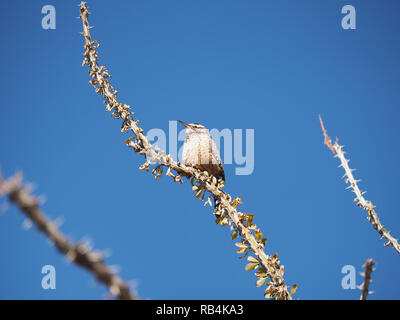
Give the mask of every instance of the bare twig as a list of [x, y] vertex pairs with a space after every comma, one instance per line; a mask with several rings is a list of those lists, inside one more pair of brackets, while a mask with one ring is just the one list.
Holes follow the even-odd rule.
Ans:
[[367, 260], [363, 266], [365, 268], [365, 272], [362, 274], [364, 277], [364, 282], [361, 284], [360, 289], [362, 292], [360, 299], [361, 300], [366, 300], [368, 295], [373, 293], [369, 291], [369, 286], [372, 281], [371, 278], [371, 274], [373, 270], [373, 265], [374, 267], [375, 263], [372, 259], [367, 259]]
[[15, 176], [4, 181], [0, 174], [0, 195], [8, 196], [9, 200], [18, 206], [21, 211], [34, 223], [39, 230], [47, 236], [60, 252], [66, 255], [67, 259], [77, 265], [86, 269], [90, 272], [101, 282], [108, 286], [111, 294], [121, 299], [139, 299], [131, 293], [128, 285], [104, 263], [102, 254], [97, 251], [90, 251], [84, 243], [72, 244], [69, 240], [57, 227], [53, 222], [48, 219], [40, 209], [38, 203], [38, 199], [31, 195], [28, 186], [22, 184], [22, 174], [18, 172]]
[[354, 200], [357, 204], [357, 206], [367, 211], [368, 215], [367, 217], [368, 221], [372, 224], [373, 228], [381, 235], [381, 239], [384, 238], [388, 241], [383, 245], [387, 246], [392, 245], [395, 250], [400, 254], [400, 246], [398, 242], [394, 237], [390, 235], [390, 232], [383, 227], [375, 210], [375, 206], [373, 205], [371, 201], [366, 200], [363, 195], [367, 192], [359, 190], [358, 183], [362, 180], [356, 180], [352, 173], [355, 169], [350, 169], [348, 163], [350, 160], [345, 158], [345, 153], [343, 150], [343, 146], [339, 145], [337, 138], [334, 144], [332, 144], [332, 141], [328, 135], [323, 123], [321, 116], [319, 116], [320, 122], [324, 137], [324, 142], [340, 161], [340, 166], [344, 169], [345, 173], [343, 178], [346, 178], [345, 182], [350, 185], [345, 189], [351, 189], [356, 196]]
[[[264, 251], [266, 240], [257, 226], [252, 223], [253, 215], [238, 212], [236, 208], [242, 201], [238, 198], [232, 199], [230, 195], [222, 191], [223, 184], [214, 177], [193, 167], [185, 166], [178, 162], [174, 161], [172, 157], [161, 150], [154, 148], [143, 133], [143, 129], [138, 126], [139, 121], [132, 118], [133, 113], [129, 111], [131, 107], [125, 104], [119, 103], [116, 98], [117, 92], [111, 85], [108, 79], [110, 76], [106, 67], [98, 65], [98, 50], [99, 44], [91, 39], [88, 17], [89, 13], [85, 2], [80, 3], [80, 16], [83, 26], [83, 36], [85, 40], [83, 65], [89, 66], [90, 83], [105, 100], [106, 110], [112, 112], [111, 116], [122, 120], [121, 132], [127, 132], [131, 131], [135, 136], [128, 139], [125, 144], [136, 152], [146, 157], [147, 161], [139, 168], [148, 171], [151, 163], [159, 163], [157, 167], [152, 170], [152, 174], [158, 179], [162, 174], [163, 168], [167, 168], [166, 176], [171, 176], [175, 182], [183, 183], [182, 177], [190, 178], [196, 197], [204, 201], [204, 195], [207, 191], [220, 202], [220, 206], [214, 213], [218, 216], [217, 223], [224, 225], [230, 225], [233, 231], [232, 240], [238, 236], [243, 239], [237, 244], [239, 248], [238, 253], [243, 253], [245, 257], [251, 250], [256, 257], [248, 257], [250, 263], [246, 266], [246, 270], [257, 270], [256, 275], [259, 279], [256, 285], [262, 285], [265, 281], [267, 286], [264, 297], [282, 299], [291, 299], [291, 293], [295, 292], [295, 287], [289, 292], [283, 277], [283, 266], [279, 265], [277, 254], [270, 257]], [[211, 203], [208, 198], [207, 203]]]

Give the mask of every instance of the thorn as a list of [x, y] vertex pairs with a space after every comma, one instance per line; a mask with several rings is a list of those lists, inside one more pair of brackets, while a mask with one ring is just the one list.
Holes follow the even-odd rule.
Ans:
[[33, 225], [33, 224], [32, 220], [28, 219], [29, 218], [25, 218], [23, 222], [22, 226], [24, 230], [24, 231], [28, 231]]
[[55, 227], [59, 228], [64, 224], [65, 220], [63, 217], [58, 217], [52, 222], [57, 226]]
[[105, 249], [101, 251], [101, 252], [103, 256], [104, 259], [111, 257], [112, 253], [112, 250], [108, 248]]
[[46, 244], [49, 246], [54, 246], [54, 241], [52, 239], [48, 238], [46, 240]]
[[37, 197], [38, 203], [41, 207], [42, 206], [47, 202], [47, 196], [43, 194], [44, 195], [41, 195]]
[[86, 248], [89, 252], [90, 251], [93, 249], [93, 242], [91, 238], [87, 235], [83, 236], [79, 242], [83, 244]]
[[8, 201], [4, 201], [4, 202], [0, 204], [0, 216], [4, 214], [8, 211], [10, 207], [10, 203]]
[[112, 272], [116, 274], [121, 272], [121, 267], [119, 265], [113, 264], [115, 265], [110, 265], [109, 268], [110, 268]]

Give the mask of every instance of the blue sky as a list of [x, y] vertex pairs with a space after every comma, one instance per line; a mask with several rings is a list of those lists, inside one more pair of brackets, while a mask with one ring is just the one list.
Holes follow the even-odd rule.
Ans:
[[[100, 63], [108, 67], [120, 100], [131, 105], [145, 132], [156, 127], [168, 131], [169, 121], [179, 119], [189, 122], [199, 122], [210, 128], [255, 129], [255, 166], [252, 175], [235, 176], [235, 164], [225, 166], [227, 181], [225, 190], [235, 196], [243, 195], [242, 211], [255, 214], [255, 221], [268, 238], [267, 254], [278, 253], [289, 285], [297, 283], [299, 287], [295, 297], [301, 299], [358, 299], [361, 291], [341, 289], [342, 266], [353, 265], [357, 271], [357, 286], [362, 282], [362, 265], [369, 256], [377, 262], [371, 287], [375, 292], [369, 299], [399, 299], [400, 257], [392, 248], [386, 248], [366, 219], [366, 213], [353, 204], [353, 195], [345, 189], [342, 170], [324, 144], [317, 115], [322, 114], [329, 134], [343, 143], [368, 199], [372, 200], [384, 225], [399, 237], [398, 187], [400, 155], [397, 138], [400, 133], [400, 84], [399, 3], [395, 1], [254, 1], [192, 1], [97, 1], [88, 1], [93, 38], [100, 42]], [[211, 211], [194, 198], [189, 183], [173, 184], [167, 176], [156, 181], [148, 174], [137, 169], [144, 159], [122, 144], [128, 135], [119, 133], [120, 123], [105, 112], [103, 102], [88, 83], [88, 68], [81, 68], [83, 42], [77, 1], [19, 1], [0, 2], [1, 65], [0, 164], [3, 175], [8, 176], [21, 168], [27, 181], [35, 182], [35, 194], [48, 198], [42, 208], [51, 219], [63, 217], [62, 231], [75, 241], [89, 237], [96, 249], [112, 251], [106, 263], [119, 266], [121, 277], [132, 282], [141, 297], [152, 299], [263, 299], [263, 289], [255, 287], [256, 276], [244, 270], [245, 262], [239, 259], [228, 229], [215, 224]], [[13, 206], [0, 216], [0, 299], [102, 299], [108, 290], [85, 271], [66, 262], [35, 228], [25, 231], [22, 227], [24, 217]], [[341, 8], [347, 4], [353, 4], [357, 13], [357, 30], [343, 30]], [[50, 3], [56, 7], [56, 30], [42, 30], [41, 7]], [[43, 290], [41, 268], [48, 263], [56, 267], [56, 290]]]

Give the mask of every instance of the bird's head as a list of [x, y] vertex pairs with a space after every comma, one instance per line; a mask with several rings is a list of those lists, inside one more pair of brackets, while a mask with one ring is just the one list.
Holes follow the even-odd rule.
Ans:
[[206, 133], [208, 132], [207, 128], [206, 128], [202, 125], [198, 123], [193, 123], [187, 124], [184, 122], [180, 120], [178, 120], [181, 124], [185, 126], [186, 130], [186, 134], [189, 135], [193, 133]]

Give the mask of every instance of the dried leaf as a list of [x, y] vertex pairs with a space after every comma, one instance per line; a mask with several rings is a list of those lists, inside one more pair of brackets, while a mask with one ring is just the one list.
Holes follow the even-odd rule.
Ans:
[[131, 137], [125, 141], [124, 144], [126, 145], [127, 144], [135, 138], [133, 137]]
[[290, 295], [292, 295], [296, 292], [297, 288], [297, 284], [293, 284], [290, 290]]
[[242, 259], [246, 257], [251, 251], [249, 250], [245, 250], [247, 251], [243, 254], [245, 255], [240, 256], [239, 259]]
[[246, 265], [245, 268], [246, 271], [250, 271], [256, 269], [258, 267], [258, 263], [250, 263]]
[[255, 235], [258, 242], [263, 236], [263, 233], [260, 231], [256, 232]]
[[255, 258], [251, 256], [249, 256], [248, 259], [248, 261], [255, 263], [260, 263], [258, 262], [260, 261]]
[[246, 247], [242, 247], [238, 250], [237, 251], [238, 254], [242, 254], [243, 253], [247, 250], [249, 249], [249, 248], [245, 246]]
[[253, 214], [247, 214], [247, 227], [251, 226], [252, 224], [252, 223], [254, 216]]
[[258, 281], [257, 279], [256, 286], [258, 287], [262, 286], [266, 280], [268, 278], [264, 277], [261, 277]]
[[266, 238], [263, 238], [260, 242], [263, 246], [264, 248], [266, 246], [267, 240]]
[[231, 239], [233, 240], [237, 238], [238, 232], [237, 230], [234, 230], [232, 234]]
[[199, 198], [203, 190], [201, 187], [200, 190], [199, 188], [195, 194], [195, 197], [198, 198]]
[[236, 197], [231, 203], [231, 205], [235, 208], [241, 204], [242, 202], [242, 194], [239, 199], [239, 197]]

